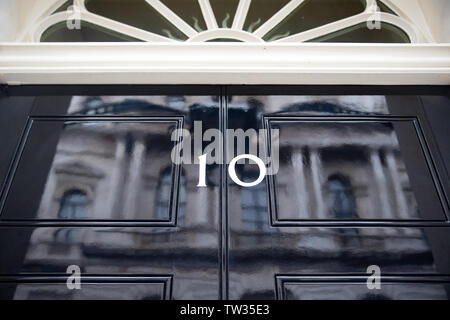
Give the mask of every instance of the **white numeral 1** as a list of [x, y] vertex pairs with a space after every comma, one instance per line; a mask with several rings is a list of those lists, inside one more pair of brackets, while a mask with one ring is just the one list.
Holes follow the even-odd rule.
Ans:
[[197, 187], [206, 187], [206, 159], [207, 155], [205, 154], [200, 156], [199, 157], [199, 181]]

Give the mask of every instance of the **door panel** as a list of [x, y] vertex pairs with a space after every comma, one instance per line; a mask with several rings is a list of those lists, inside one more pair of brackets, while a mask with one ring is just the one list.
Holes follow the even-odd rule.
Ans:
[[361, 282], [349, 282], [343, 283], [328, 281], [330, 282], [320, 282], [321, 278], [316, 282], [300, 277], [277, 277], [278, 290], [279, 298], [285, 300], [421, 300], [425, 299], [432, 300], [447, 300], [448, 285], [438, 282], [443, 280], [436, 279], [435, 283], [405, 282], [391, 282], [385, 281], [379, 290], [374, 290], [368, 292], [366, 283], [363, 278]]
[[[427, 171], [421, 170], [421, 175], [408, 175], [408, 172], [417, 172], [406, 166], [397, 134], [399, 132], [408, 137], [405, 153], [411, 160], [407, 162], [417, 168], [429, 168], [417, 135], [415, 119], [386, 120], [367, 117], [341, 118], [322, 117], [318, 118], [278, 117], [265, 117], [267, 129], [279, 131], [280, 167], [276, 175], [269, 175], [269, 202], [273, 204], [271, 212], [272, 223], [277, 225], [297, 222], [303, 220], [437, 220], [445, 221], [446, 217], [431, 175], [426, 175]], [[289, 205], [296, 198], [297, 206]], [[423, 195], [422, 190], [434, 190]], [[419, 208], [417, 199], [422, 200]]]
[[8, 299], [8, 296], [3, 296], [4, 293], [14, 291], [14, 300], [102, 300], [106, 299], [115, 300], [171, 300], [171, 276], [164, 277], [160, 276], [150, 277], [98, 277], [84, 276], [83, 285], [83, 289], [72, 292], [67, 290], [66, 279], [55, 277], [51, 283], [46, 278], [29, 276], [23, 277], [16, 279], [12, 277], [3, 280], [0, 284], [0, 299]]
[[[209, 185], [197, 193], [198, 165], [192, 161], [180, 162], [180, 140], [194, 130], [194, 123], [201, 122], [196, 128], [200, 137], [209, 128], [219, 129], [219, 102], [220, 88], [211, 88], [198, 88], [196, 95], [184, 95], [182, 89], [158, 90], [152, 95], [146, 95], [141, 92], [131, 95], [96, 95], [102, 92], [101, 88], [89, 95], [46, 95], [37, 97], [32, 110], [29, 114], [27, 129], [14, 160], [8, 184], [4, 191], [0, 227], [0, 289], [2, 298], [21, 299], [220, 299], [220, 235], [219, 230], [220, 170], [218, 165], [208, 165]], [[79, 266], [82, 276], [82, 290], [68, 290], [65, 281], [67, 268], [72, 265]]]
[[[267, 175], [261, 186], [243, 187], [228, 179], [228, 224], [229, 230], [228, 255], [229, 299], [448, 299], [450, 266], [447, 262], [450, 234], [447, 222], [448, 207], [442, 185], [443, 176], [437, 170], [428, 144], [429, 138], [424, 136], [424, 119], [418, 98], [403, 96], [312, 96], [296, 95], [293, 88], [289, 94], [264, 95], [265, 88], [250, 89], [233, 87], [228, 90], [228, 128], [250, 130], [268, 129], [267, 133], [254, 139], [265, 139], [262, 155], [270, 156], [270, 166], [279, 155], [278, 167], [273, 175]], [[236, 164], [236, 170], [242, 181], [254, 181], [260, 172], [254, 161]], [[382, 290], [370, 290], [365, 283], [368, 277], [367, 268], [372, 265], [379, 266], [382, 276]]]
[[[137, 121], [131, 118], [90, 120], [82, 117], [32, 120], [5, 206], [4, 220], [138, 220], [165, 223], [170, 226], [176, 224], [177, 203], [181, 174], [180, 165], [171, 164], [171, 153], [180, 139], [176, 130], [183, 128], [183, 117], [141, 119]], [[28, 200], [28, 208], [22, 208], [20, 198], [26, 193], [29, 199], [38, 198], [43, 189], [39, 204]], [[54, 154], [50, 168], [37, 173], [35, 163], [42, 165], [50, 162], [48, 158]], [[164, 176], [164, 187], [158, 189], [159, 174]], [[184, 215], [186, 209], [182, 206], [180, 215]], [[34, 175], [34, 179], [30, 184], [29, 177]], [[186, 201], [184, 193], [182, 201], [184, 206]], [[185, 177], [183, 176], [183, 188], [185, 188]], [[46, 172], [50, 173], [44, 178]]]

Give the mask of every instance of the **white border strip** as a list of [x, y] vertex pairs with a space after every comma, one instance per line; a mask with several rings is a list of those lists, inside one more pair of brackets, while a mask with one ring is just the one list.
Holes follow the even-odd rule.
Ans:
[[340, 44], [310, 43], [306, 44], [214, 43], [167, 43], [163, 44], [141, 43], [114, 43], [52, 44], [0, 44], [0, 81], [11, 85], [18, 84], [295, 84], [300, 85], [327, 84], [382, 85], [450, 85], [450, 45], [412, 44]]

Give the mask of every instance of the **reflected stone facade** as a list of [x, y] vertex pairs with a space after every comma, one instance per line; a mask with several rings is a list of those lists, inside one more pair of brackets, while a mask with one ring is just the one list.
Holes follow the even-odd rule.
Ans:
[[[383, 273], [435, 273], [436, 269], [426, 231], [420, 228], [294, 227], [275, 227], [270, 224], [270, 211], [275, 210], [279, 221], [354, 220], [413, 220], [422, 218], [399, 143], [396, 124], [388, 121], [327, 123], [276, 120], [278, 116], [369, 115], [389, 115], [386, 99], [380, 96], [319, 97], [279, 96], [251, 97], [237, 96], [229, 99], [230, 122], [243, 129], [263, 127], [263, 115], [273, 117], [271, 126], [280, 130], [280, 170], [274, 178], [274, 188], [266, 191], [267, 178], [261, 185], [251, 188], [242, 188], [228, 179], [229, 275], [231, 299], [275, 298], [275, 274], [365, 273], [368, 265], [379, 263]], [[173, 299], [205, 299], [217, 297], [219, 280], [218, 261], [220, 230], [220, 166], [208, 166], [207, 188], [198, 188], [198, 165], [182, 165], [178, 174], [170, 159], [173, 146], [171, 135], [177, 126], [176, 116], [184, 117], [184, 127], [192, 130], [192, 113], [205, 113], [204, 119], [209, 119], [208, 110], [218, 109], [217, 97], [185, 97], [181, 96], [111, 97], [73, 97], [68, 115], [117, 115], [129, 117], [163, 114], [164, 119], [156, 122], [135, 121], [117, 121], [65, 122], [59, 133], [59, 138], [40, 203], [34, 219], [63, 220], [169, 222], [176, 202], [177, 226], [154, 226], [45, 227], [32, 229], [21, 272], [38, 272], [46, 271], [63, 274], [69, 265], [80, 265], [83, 274], [128, 274], [173, 275]], [[286, 299], [311, 299], [334, 298], [340, 293], [347, 299], [393, 298], [447, 299], [446, 289], [440, 285], [418, 287], [389, 286], [381, 293], [371, 292], [364, 286], [346, 291], [339, 287], [297, 286], [288, 289]], [[160, 288], [140, 285], [112, 289], [108, 286], [84, 288], [82, 283], [82, 290], [68, 291], [65, 285], [18, 285], [15, 298], [112, 299], [147, 299], [160, 298]], [[238, 176], [244, 181], [253, 181], [258, 174], [256, 165], [237, 165]], [[270, 196], [277, 204], [274, 208], [268, 204]]]

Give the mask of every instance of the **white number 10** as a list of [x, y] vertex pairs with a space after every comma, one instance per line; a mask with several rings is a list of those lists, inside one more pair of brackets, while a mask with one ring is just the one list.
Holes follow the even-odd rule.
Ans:
[[[244, 187], [250, 187], [255, 186], [262, 182], [266, 174], [266, 168], [264, 162], [259, 158], [253, 155], [247, 154], [242, 154], [232, 159], [229, 165], [228, 169], [228, 173], [231, 179], [237, 184]], [[254, 161], [258, 165], [259, 169], [259, 175], [258, 179], [253, 182], [244, 182], [240, 180], [237, 176], [235, 168], [236, 162], [242, 159], [248, 159]], [[197, 187], [206, 187], [206, 154], [199, 156], [199, 181]]]

